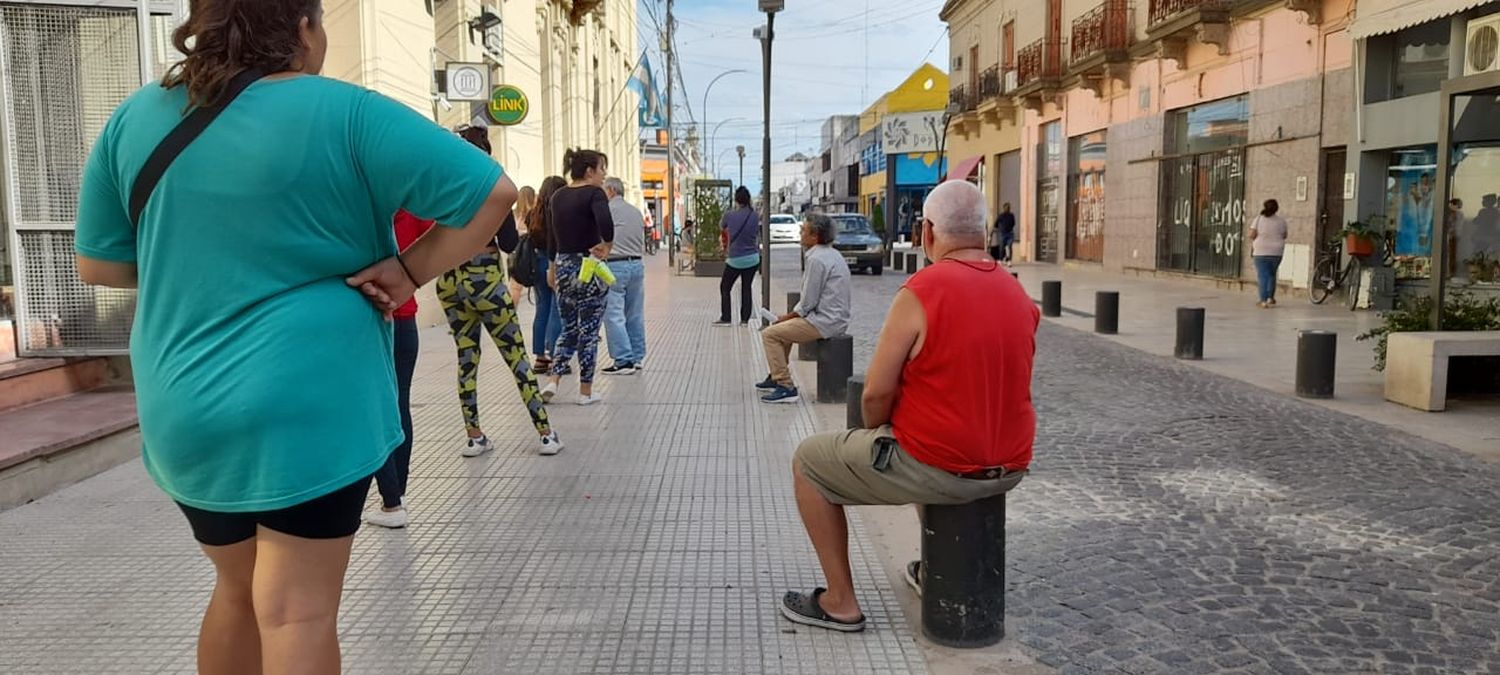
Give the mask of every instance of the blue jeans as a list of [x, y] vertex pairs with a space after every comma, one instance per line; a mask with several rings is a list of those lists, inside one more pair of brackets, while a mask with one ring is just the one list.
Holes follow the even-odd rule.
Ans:
[[1258, 276], [1259, 294], [1259, 301], [1264, 302], [1274, 300], [1277, 287], [1277, 273], [1282, 260], [1282, 256], [1254, 256], [1254, 261]]
[[413, 425], [410, 406], [410, 395], [413, 376], [419, 350], [419, 335], [415, 318], [403, 318], [394, 320], [394, 332], [395, 338], [394, 353], [396, 368], [399, 413], [404, 434], [404, 442], [394, 450], [385, 464], [374, 475], [384, 507], [389, 508], [399, 506], [406, 491], [413, 440]]
[[646, 349], [644, 317], [644, 263], [639, 260], [608, 262], [617, 280], [608, 293], [604, 322], [610, 356], [617, 363], [639, 364], [644, 360]]
[[555, 291], [548, 285], [547, 276], [550, 261], [538, 252], [534, 291], [536, 295], [536, 312], [533, 322], [533, 336], [532, 341], [533, 353], [537, 356], [550, 355], [555, 349], [557, 341], [562, 331], [562, 322]]

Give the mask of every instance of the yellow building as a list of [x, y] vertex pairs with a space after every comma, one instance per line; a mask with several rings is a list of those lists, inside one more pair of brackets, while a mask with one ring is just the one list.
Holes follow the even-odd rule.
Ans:
[[895, 88], [883, 95], [859, 116], [860, 162], [859, 211], [871, 217], [880, 212], [884, 223], [897, 223], [894, 234], [910, 234], [912, 221], [928, 191], [940, 181], [942, 169], [938, 160], [941, 142], [942, 114], [948, 100], [949, 76], [933, 65], [924, 63]]
[[1018, 107], [1008, 92], [1015, 89], [1016, 64], [1015, 21], [1020, 5], [993, 0], [947, 0], [939, 17], [948, 24], [950, 33], [952, 83], [950, 100], [957, 112], [948, 131], [947, 153], [953, 168], [981, 186], [985, 193], [992, 213], [996, 213], [1002, 204], [1010, 202], [1017, 211], [1021, 206], [1022, 139]]

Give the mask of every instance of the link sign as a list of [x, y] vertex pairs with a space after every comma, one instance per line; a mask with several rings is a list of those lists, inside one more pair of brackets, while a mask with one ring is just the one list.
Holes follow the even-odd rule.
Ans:
[[510, 85], [500, 85], [493, 90], [487, 106], [489, 115], [494, 122], [503, 126], [509, 126], [517, 124], [525, 120], [529, 111], [529, 102], [522, 90]]

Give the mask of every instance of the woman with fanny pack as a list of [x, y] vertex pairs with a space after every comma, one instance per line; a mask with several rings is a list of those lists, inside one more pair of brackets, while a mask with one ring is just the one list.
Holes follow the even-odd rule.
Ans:
[[[519, 316], [507, 289], [500, 262], [501, 252], [513, 252], [520, 241], [515, 218], [506, 220], [489, 246], [475, 257], [440, 277], [437, 286], [437, 295], [443, 307], [458, 353], [458, 391], [467, 434], [466, 444], [460, 451], [461, 456], [473, 458], [493, 450], [493, 445], [480, 427], [478, 405], [478, 371], [482, 354], [482, 343], [486, 330], [494, 341], [514, 378], [523, 403], [541, 440], [540, 455], [555, 455], [564, 447], [550, 424], [537, 380], [529, 362]], [[487, 128], [470, 126], [460, 129], [460, 135], [487, 154], [491, 152]]]
[[753, 281], [761, 264], [759, 249], [759, 217], [751, 206], [751, 195], [746, 187], [741, 186], [735, 191], [736, 210], [724, 215], [721, 221], [723, 236], [727, 241], [726, 263], [720, 286], [721, 302], [721, 316], [714, 326], [728, 326], [732, 324], [731, 292], [737, 279], [741, 285], [741, 304], [740, 321], [748, 324], [753, 314]]
[[[399, 102], [363, 88], [319, 76], [329, 44], [320, 0], [218, 0], [194, 3], [172, 42], [185, 59], [122, 103], [102, 130], [82, 173], [75, 238], [79, 274], [86, 284], [139, 289], [130, 346], [145, 468], [158, 486], [178, 504], [217, 577], [199, 630], [198, 672], [341, 672], [337, 621], [343, 582], [371, 479], [402, 440], [390, 317], [424, 283], [474, 255], [491, 238], [516, 199], [516, 188], [499, 164]], [[399, 252], [390, 219], [400, 209], [441, 223]]]

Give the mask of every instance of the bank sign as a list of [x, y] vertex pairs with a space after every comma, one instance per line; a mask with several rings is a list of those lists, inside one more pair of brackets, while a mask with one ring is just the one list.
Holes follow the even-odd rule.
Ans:
[[510, 85], [500, 85], [494, 89], [489, 99], [487, 106], [489, 116], [496, 123], [503, 126], [516, 125], [525, 120], [529, 111], [529, 102], [525, 94], [519, 89]]

